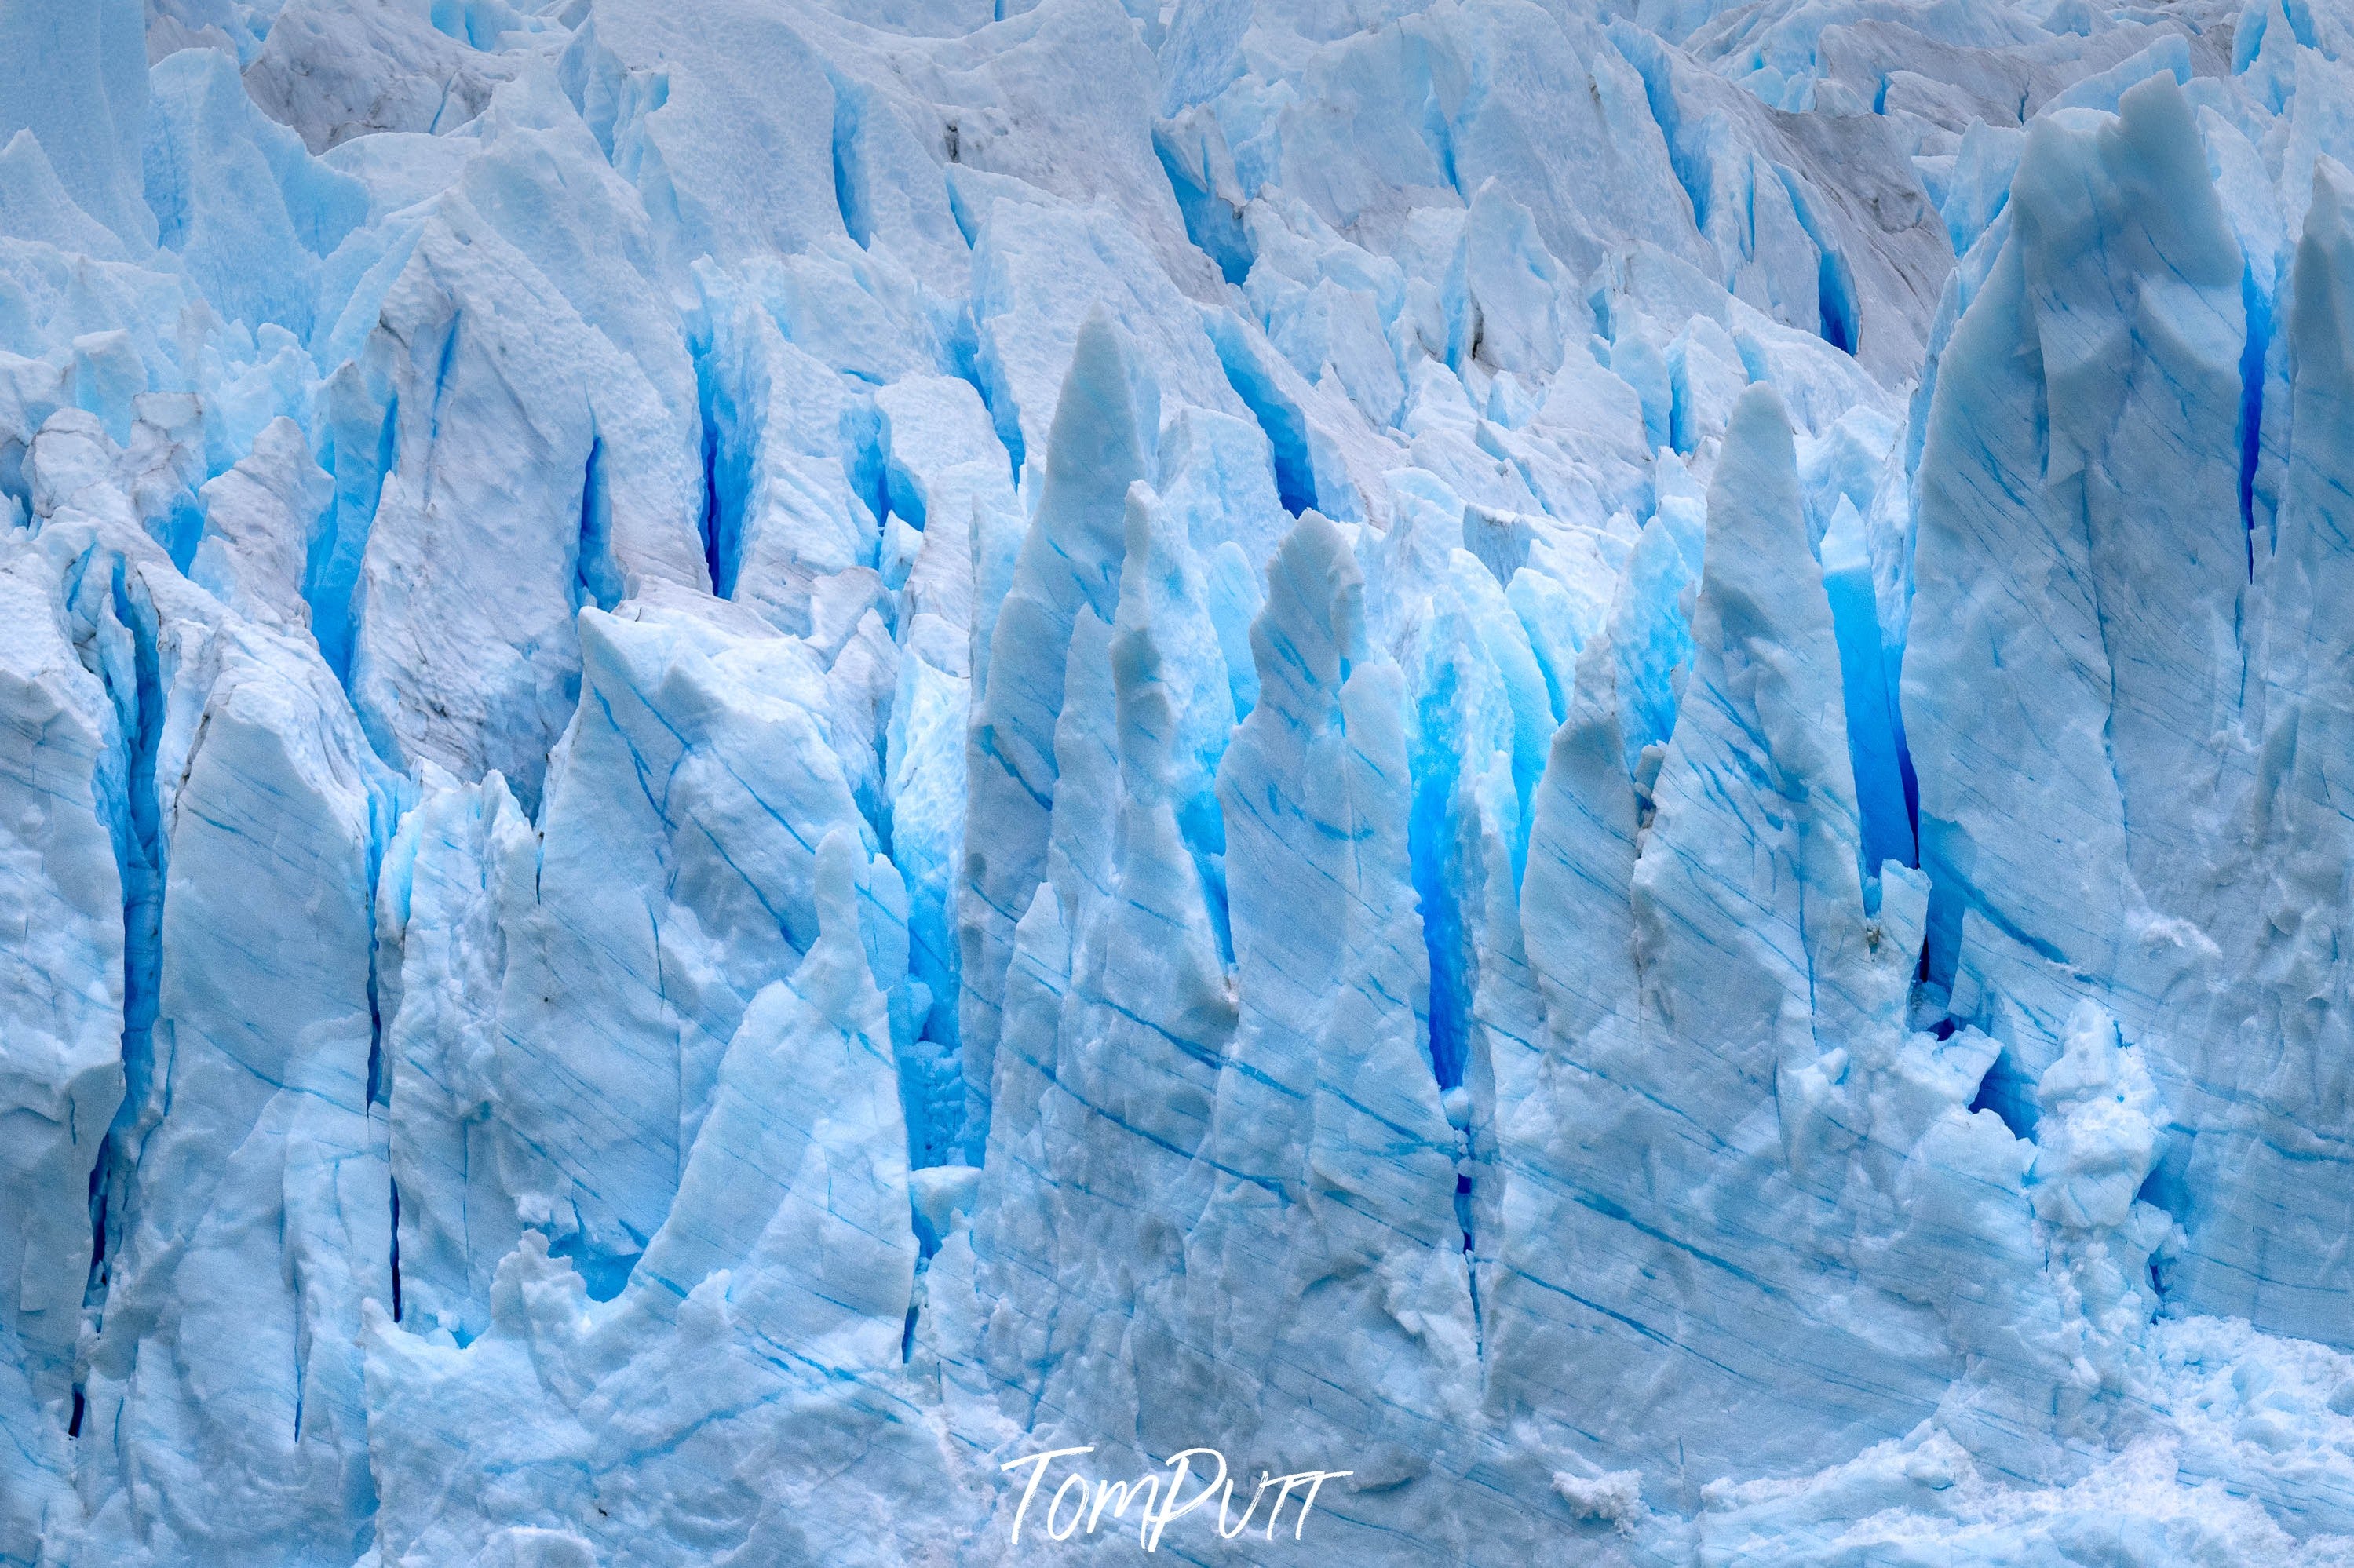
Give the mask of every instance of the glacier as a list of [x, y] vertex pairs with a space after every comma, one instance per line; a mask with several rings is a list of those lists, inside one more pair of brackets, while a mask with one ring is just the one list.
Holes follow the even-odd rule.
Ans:
[[0, 1568], [734, 1568], [1127, 1561], [1734, 1568], [2331, 1568], [2354, 1557], [2354, 6], [2296, 0], [0, 0]]

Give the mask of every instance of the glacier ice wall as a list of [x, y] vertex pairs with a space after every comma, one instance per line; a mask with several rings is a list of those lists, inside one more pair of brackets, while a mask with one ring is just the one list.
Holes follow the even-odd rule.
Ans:
[[1251, 1476], [1345, 1469], [1278, 1527], [1178, 1516], [1157, 1545], [1185, 1563], [2327, 1565], [2354, 1543], [2354, 16], [2332, 0], [0, 0], [0, 1568], [984, 1564], [1140, 1549], [1134, 1498], [1079, 1528], [1023, 1492], [1024, 1457], [1086, 1447], [1066, 1474], [1131, 1480], [1200, 1446]]

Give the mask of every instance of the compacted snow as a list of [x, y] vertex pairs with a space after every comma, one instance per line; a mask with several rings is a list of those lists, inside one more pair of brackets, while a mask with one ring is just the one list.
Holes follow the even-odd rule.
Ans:
[[0, 1563], [11, 1568], [392, 1568], [995, 1564], [1156, 1552], [1196, 1563], [2315, 1565], [2354, 1561], [2354, 11], [2335, 0], [0, 0]]

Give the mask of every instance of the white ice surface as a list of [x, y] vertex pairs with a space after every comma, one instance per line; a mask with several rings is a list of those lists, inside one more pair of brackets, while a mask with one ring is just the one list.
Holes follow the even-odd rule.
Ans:
[[2354, 1560], [2354, 15], [2334, 0], [0, 0], [0, 1568], [537, 1568], [999, 1563], [1137, 1550], [1133, 1506], [1059, 1543], [1005, 1464], [1060, 1447], [1110, 1481], [1215, 1446], [1235, 1478], [1334, 1469], [1304, 1528], [1221, 1542], [1210, 1509], [1173, 1520], [1158, 1549], [1191, 1563], [2323, 1567]]

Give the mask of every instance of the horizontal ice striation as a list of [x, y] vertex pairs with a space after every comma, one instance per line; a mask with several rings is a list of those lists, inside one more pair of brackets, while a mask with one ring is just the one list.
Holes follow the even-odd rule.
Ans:
[[1129, 1550], [1135, 1504], [1057, 1546], [1005, 1464], [1055, 1447], [1121, 1481], [1210, 1445], [1237, 1477], [1342, 1469], [1289, 1545], [1178, 1518], [1160, 1549], [1197, 1563], [2324, 1565], [2354, 1552], [2354, 1074], [2347, 932], [2354, 830], [2354, 20], [2327, 4], [1875, 0], [0, 0], [0, 1568], [991, 1563]]

